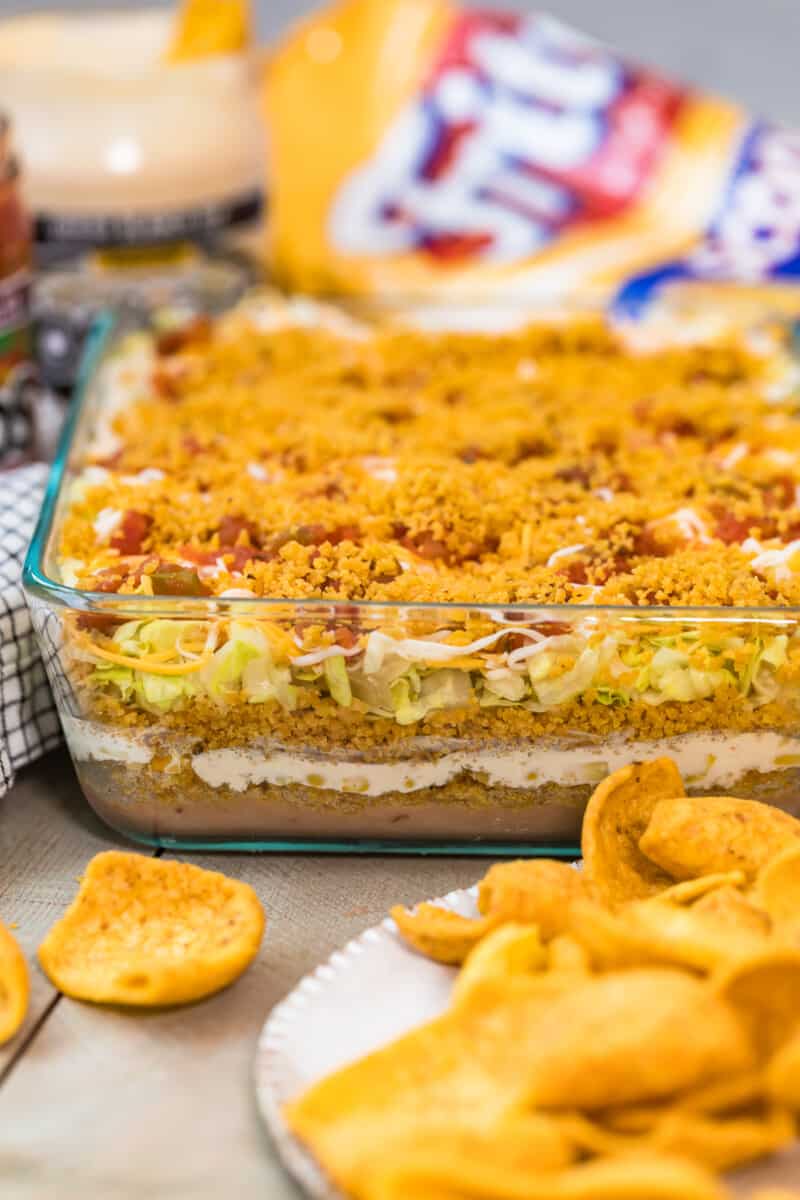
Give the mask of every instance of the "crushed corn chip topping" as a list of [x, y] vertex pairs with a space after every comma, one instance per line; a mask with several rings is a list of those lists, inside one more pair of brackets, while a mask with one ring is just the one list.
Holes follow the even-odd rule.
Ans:
[[263, 327], [241, 313], [213, 325], [200, 319], [149, 344], [146, 379], [110, 423], [114, 450], [98, 443], [62, 528], [60, 551], [81, 588], [152, 595], [234, 595], [343, 600], [666, 605], [767, 605], [800, 603], [800, 424], [791, 387], [776, 385], [776, 361], [789, 370], [789, 352], [758, 356], [739, 341], [634, 354], [601, 322], [572, 322], [497, 336], [378, 329], [365, 335], [322, 327]]

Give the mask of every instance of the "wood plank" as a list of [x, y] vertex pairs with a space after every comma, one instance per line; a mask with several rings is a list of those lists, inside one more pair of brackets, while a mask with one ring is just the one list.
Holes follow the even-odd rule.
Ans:
[[[210, 1001], [179, 1010], [138, 1015], [83, 1005], [61, 998], [0, 1089], [0, 1178], [3, 1192], [21, 1200], [77, 1193], [85, 1200], [160, 1195], [205, 1200], [227, 1190], [239, 1200], [298, 1195], [276, 1160], [256, 1112], [251, 1070], [258, 1033], [270, 1009], [301, 977], [340, 944], [383, 917], [391, 902], [412, 901], [471, 882], [482, 868], [471, 860], [295, 856], [218, 855], [192, 856], [191, 860], [248, 881], [257, 889], [268, 914], [268, 932], [258, 962], [233, 988]], [[23, 913], [30, 945], [74, 894], [75, 878], [91, 854], [116, 840], [95, 822], [71, 786], [58, 781], [63, 764], [34, 774], [22, 803], [39, 810], [31, 820], [17, 803], [6, 811], [5, 846], [32, 859], [5, 879], [0, 901], [4, 911]], [[47, 844], [13, 830], [28, 821]]]
[[[297, 1200], [299, 1194], [278, 1163], [256, 1112], [251, 1070], [258, 1033], [271, 1007], [312, 967], [362, 929], [380, 920], [394, 901], [412, 902], [473, 882], [485, 864], [469, 859], [219, 855], [193, 856], [191, 860], [247, 880], [257, 889], [269, 916], [268, 932], [257, 963], [234, 987], [204, 1003], [173, 1011], [137, 1015], [79, 1004], [61, 997], [0, 1087], [0, 1192], [14, 1200], [57, 1200], [74, 1195], [84, 1200], [141, 1200], [141, 1196], [188, 1200], [216, 1200], [223, 1192], [239, 1200]], [[77, 875], [93, 852], [120, 841], [96, 822], [80, 797], [63, 756], [56, 756], [28, 774], [0, 811], [0, 910], [9, 919], [19, 919], [21, 939], [31, 948], [74, 893]], [[800, 1147], [775, 1162], [748, 1170], [735, 1194], [745, 1198], [756, 1185], [788, 1185], [800, 1177]], [[54, 995], [33, 964], [38, 1012]]]
[[31, 999], [25, 1024], [15, 1039], [0, 1048], [0, 1076], [20, 1050], [33, 1029], [56, 998], [56, 992], [35, 964], [36, 947], [74, 895], [79, 874], [93, 853], [124, 842], [94, 817], [82, 796], [67, 753], [56, 752], [21, 774], [13, 791], [0, 800], [0, 919], [11, 928], [30, 962]]

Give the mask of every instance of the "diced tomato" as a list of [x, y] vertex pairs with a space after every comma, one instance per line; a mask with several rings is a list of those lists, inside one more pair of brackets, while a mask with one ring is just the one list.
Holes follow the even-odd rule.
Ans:
[[221, 547], [235, 546], [242, 532], [246, 533], [249, 543], [254, 546], [259, 546], [259, 534], [255, 523], [239, 515], [226, 515], [221, 522], [218, 530]]
[[192, 434], [187, 434], [182, 437], [181, 442], [182, 448], [189, 454], [194, 456], [205, 452], [209, 448], [202, 443]]
[[577, 584], [587, 584], [589, 580], [586, 561], [576, 560], [565, 565], [559, 569], [558, 573], [566, 577], [570, 583]]
[[423, 533], [403, 538], [403, 545], [421, 558], [428, 560], [441, 560], [448, 561], [451, 555], [449, 548], [444, 542], [435, 538], [430, 533]]
[[355, 525], [349, 524], [335, 527], [327, 536], [326, 540], [330, 541], [332, 545], [337, 545], [344, 541], [348, 541], [357, 542], [361, 536], [361, 530]]
[[[98, 612], [85, 612], [78, 615], [76, 622], [78, 628], [84, 630], [91, 630], [104, 631], [112, 629], [122, 623], [122, 619], [112, 615]], [[117, 593], [125, 577], [116, 571], [105, 570], [93, 577], [89, 590], [111, 594]]]
[[122, 555], [136, 555], [142, 553], [143, 544], [149, 533], [153, 523], [153, 518], [147, 514], [132, 510], [126, 510], [115, 534], [111, 539], [110, 546]]
[[796, 486], [794, 478], [789, 475], [785, 474], [775, 477], [764, 490], [764, 501], [767, 506], [785, 509], [795, 506]]
[[350, 627], [343, 625], [333, 625], [332, 628], [335, 638], [335, 643], [341, 646], [345, 649], [351, 649], [356, 646], [358, 639], [358, 635]]
[[667, 542], [658, 536], [655, 531], [647, 528], [643, 528], [635, 534], [633, 546], [634, 553], [641, 556], [654, 557], [665, 557], [669, 556], [671, 549]]
[[685, 417], [676, 417], [667, 423], [661, 426], [663, 432], [668, 432], [680, 437], [695, 437], [698, 433], [698, 429], [695, 423], [691, 420]]
[[542, 438], [532, 438], [521, 442], [512, 458], [512, 465], [516, 465], [529, 459], [545, 457], [552, 453], [552, 446]]
[[718, 509], [716, 515], [716, 524], [714, 528], [714, 536], [726, 544], [734, 544], [743, 542], [749, 535], [749, 531], [754, 523], [752, 518], [743, 519], [726, 510]]
[[532, 629], [542, 634], [547, 637], [554, 636], [562, 636], [572, 633], [572, 628], [566, 623], [553, 621], [533, 625]]

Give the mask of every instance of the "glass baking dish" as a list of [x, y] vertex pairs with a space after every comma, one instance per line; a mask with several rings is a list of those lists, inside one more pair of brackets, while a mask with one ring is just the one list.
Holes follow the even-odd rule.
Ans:
[[[69, 492], [108, 398], [108, 379], [133, 318], [105, 316], [96, 326], [23, 575], [33, 620], [79, 780], [90, 803], [103, 820], [132, 839], [149, 845], [199, 849], [374, 851], [498, 854], [576, 854], [583, 806], [599, 779], [628, 762], [666, 755], [675, 758], [691, 792], [755, 797], [800, 814], [800, 739], [798, 735], [799, 609], [784, 607], [649, 607], [644, 605], [399, 603], [268, 598], [122, 595], [82, 591], [60, 580], [55, 547]], [[184, 630], [198, 644], [241, 648], [262, 690], [245, 696], [238, 681], [211, 694], [189, 687], [178, 704], [163, 700], [173, 685], [144, 675], [126, 693], [112, 662], [97, 659], [92, 639], [130, 628]], [[611, 661], [641, 674], [645, 659], [651, 680], [641, 702], [625, 704], [595, 674]], [[290, 666], [275, 667], [276, 648], [312, 624], [333, 631], [333, 650], [290, 657]], [[399, 653], [418, 661], [402, 680], [392, 679], [395, 711], [384, 711], [371, 692]], [[562, 703], [544, 703], [546, 664], [565, 651], [572, 666], [560, 678]], [[492, 681], [492, 671], [510, 679], [508, 664], [524, 676], [525, 706]], [[670, 687], [654, 700], [655, 670]], [[434, 694], [446, 698], [432, 707], [424, 702]]]

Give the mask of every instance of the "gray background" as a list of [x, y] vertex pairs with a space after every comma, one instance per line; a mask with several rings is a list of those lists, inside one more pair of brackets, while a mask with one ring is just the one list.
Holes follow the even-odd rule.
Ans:
[[[800, 122], [800, 86], [798, 82], [798, 53], [800, 49], [800, 0], [548, 0], [534, 3], [518, 0], [483, 0], [483, 7], [520, 7], [543, 8], [639, 58], [656, 64], [687, 79], [730, 94], [761, 113], [776, 118]], [[255, 0], [262, 38], [269, 39], [315, 6], [312, 0]], [[60, 6], [51, 0], [0, 0], [0, 14]], [[116, 0], [62, 0], [61, 7], [110, 7]]]

